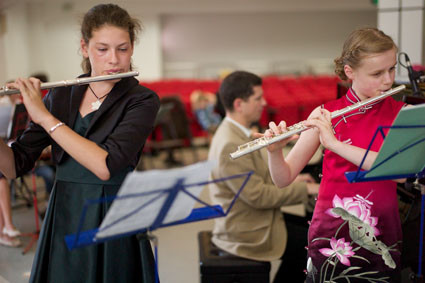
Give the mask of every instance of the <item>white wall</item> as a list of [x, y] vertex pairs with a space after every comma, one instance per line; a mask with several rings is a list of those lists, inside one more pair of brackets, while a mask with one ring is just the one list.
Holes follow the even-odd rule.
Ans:
[[350, 31], [357, 27], [367, 25], [376, 27], [376, 11], [321, 11], [317, 12], [309, 11], [294, 12], [233, 13], [217, 14], [189, 14], [167, 15], [163, 17], [163, 31], [162, 35], [164, 60], [166, 76], [168, 71], [172, 74], [177, 74], [176, 70], [181, 66], [182, 72], [191, 72], [190, 66], [205, 75], [209, 69], [253, 67], [262, 73], [272, 72], [289, 65], [295, 70], [304, 70], [327, 61], [332, 66], [333, 60], [341, 51], [343, 42]]
[[[425, 23], [424, 12], [425, 0], [383, 0], [379, 1], [378, 10], [378, 27], [391, 36], [399, 47], [400, 52], [404, 52], [408, 54], [412, 64], [425, 64], [425, 29], [424, 27]], [[399, 66], [397, 70], [397, 76], [401, 81], [405, 81], [407, 77], [407, 69]]]
[[26, 76], [29, 72], [29, 57], [28, 48], [29, 44], [28, 37], [28, 29], [27, 31], [28, 21], [27, 6], [22, 3], [11, 7], [7, 12], [5, 22], [5, 32], [3, 36], [4, 52], [4, 62], [6, 77], [2, 81], [9, 80], [19, 76]]
[[[0, 78], [5, 78], [6, 76], [5, 56], [4, 42], [4, 38], [3, 33], [6, 31], [2, 30], [5, 28], [5, 17], [2, 18], [2, 14], [0, 12]], [[2, 82], [0, 79], [0, 86]]]
[[[213, 1], [169, 0], [118, 1], [119, 5], [127, 9], [132, 16], [142, 19], [145, 29], [136, 47], [133, 61], [141, 75], [138, 79], [153, 80], [163, 77], [213, 77], [225, 66], [251, 70], [260, 74], [278, 71], [282, 73], [296, 70], [305, 71], [328, 71], [333, 59], [340, 50], [342, 42], [349, 31], [360, 25], [376, 25], [376, 8], [367, 0], [322, 0], [319, 7], [317, 1], [309, 0], [298, 1], [294, 0], [279, 1], [271, 0], [258, 1], [254, 0]], [[34, 72], [45, 71], [52, 81], [70, 79], [81, 73], [79, 47], [79, 23], [83, 14], [91, 7], [100, 1], [81, 1], [16, 0], [7, 2], [9, 7], [5, 11], [7, 25], [6, 32], [2, 38], [4, 46], [0, 51], [0, 59], [5, 58], [4, 70], [0, 72], [0, 82], [20, 76], [28, 76]]]
[[[66, 4], [56, 3], [36, 3], [12, 5], [6, 12], [7, 29], [5, 34], [2, 38], [4, 43], [4, 49], [1, 55], [6, 56], [4, 74], [0, 73], [0, 82], [24, 76], [28, 76], [33, 73], [43, 71], [47, 73], [51, 81], [55, 81], [74, 78], [82, 72], [80, 65], [82, 57], [80, 51], [80, 23], [84, 14], [93, 4], [88, 3], [75, 5], [71, 3]], [[143, 20], [144, 30], [135, 46], [133, 62], [137, 70], [141, 72], [140, 78], [147, 79], [160, 79], [162, 72], [162, 54], [160, 46], [160, 19], [156, 14], [144, 15], [139, 7], [139, 10], [128, 9], [132, 16]]]
[[133, 57], [133, 62], [140, 74], [140, 78], [147, 80], [156, 80], [162, 78], [163, 68], [162, 58], [161, 39], [161, 24], [160, 17], [154, 14], [152, 15], [142, 15], [140, 16], [134, 15], [135, 17], [140, 18], [144, 26], [144, 30], [140, 38], [140, 42], [136, 46]]
[[30, 33], [29, 39], [32, 47], [28, 50], [30, 55], [29, 68], [29, 75], [34, 72], [45, 71], [48, 75], [51, 81], [70, 79], [74, 78], [81, 73], [80, 63], [82, 58], [79, 52], [79, 41], [80, 37], [79, 30], [79, 19], [81, 14], [77, 11], [73, 9], [69, 10], [65, 9], [58, 5], [47, 6], [45, 5], [30, 5], [31, 12], [29, 29]]

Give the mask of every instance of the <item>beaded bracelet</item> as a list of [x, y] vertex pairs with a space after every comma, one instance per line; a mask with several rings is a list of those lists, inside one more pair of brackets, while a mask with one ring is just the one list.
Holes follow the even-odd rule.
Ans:
[[63, 122], [60, 122], [58, 123], [54, 126], [51, 128], [50, 127], [49, 134], [51, 134], [59, 127], [65, 125]]

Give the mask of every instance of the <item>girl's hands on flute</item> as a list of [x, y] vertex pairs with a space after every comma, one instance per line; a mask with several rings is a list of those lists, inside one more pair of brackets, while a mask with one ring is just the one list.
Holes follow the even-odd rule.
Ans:
[[320, 131], [320, 143], [326, 148], [332, 151], [332, 148], [339, 142], [335, 137], [331, 121], [331, 114], [328, 110], [324, 109], [320, 109], [319, 115], [316, 115], [303, 122], [304, 125], [308, 127], [312, 127], [316, 130]]
[[[258, 133], [253, 135], [258, 138], [263, 137], [265, 137], [270, 138], [284, 133], [287, 132], [286, 123], [285, 121], [281, 121], [277, 126], [274, 122], [269, 122], [269, 129], [266, 130], [264, 134], [260, 134]], [[271, 153], [275, 152], [279, 150], [281, 151], [290, 141], [296, 140], [299, 136], [300, 135], [295, 135], [274, 143], [268, 146], [267, 145], [267, 150]]]
[[49, 124], [49, 121], [55, 119], [46, 108], [41, 98], [40, 80], [32, 77], [28, 79], [19, 78], [13, 83], [9, 85], [14, 88], [19, 89], [23, 99], [23, 102], [33, 122], [34, 122], [44, 127]]

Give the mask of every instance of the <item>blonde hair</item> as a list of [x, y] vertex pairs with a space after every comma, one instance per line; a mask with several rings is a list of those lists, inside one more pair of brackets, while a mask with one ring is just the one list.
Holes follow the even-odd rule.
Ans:
[[349, 36], [344, 43], [341, 56], [336, 58], [334, 61], [335, 65], [335, 73], [343, 80], [348, 80], [344, 70], [344, 66], [347, 65], [354, 69], [361, 65], [361, 61], [367, 56], [372, 54], [381, 53], [393, 49], [398, 50], [396, 45], [390, 36], [387, 35], [383, 32], [375, 28], [361, 28], [353, 31]]

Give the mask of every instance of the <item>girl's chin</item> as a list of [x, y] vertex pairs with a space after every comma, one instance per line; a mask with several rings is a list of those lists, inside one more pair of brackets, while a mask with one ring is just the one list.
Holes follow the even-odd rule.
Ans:
[[116, 79], [114, 80], [109, 80], [107, 81], [114, 84], [120, 81], [122, 79]]

